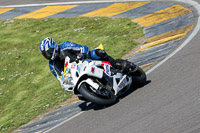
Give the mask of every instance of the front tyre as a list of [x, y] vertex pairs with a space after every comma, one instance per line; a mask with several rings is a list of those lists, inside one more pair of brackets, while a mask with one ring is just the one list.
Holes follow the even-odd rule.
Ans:
[[97, 94], [89, 88], [89, 87], [86, 83], [82, 83], [79, 89], [79, 91], [85, 99], [86, 99], [96, 104], [106, 106], [111, 105], [117, 102], [117, 98], [116, 97], [113, 93], [106, 89], [108, 91], [105, 93], [108, 93], [106, 97], [105, 96], [101, 96], [98, 94]]

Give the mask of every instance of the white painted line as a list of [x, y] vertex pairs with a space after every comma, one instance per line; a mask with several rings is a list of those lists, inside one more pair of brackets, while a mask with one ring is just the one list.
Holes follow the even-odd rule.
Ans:
[[[133, 0], [102, 0], [103, 1], [79, 1], [73, 2], [75, 1], [71, 2], [65, 2], [51, 3], [47, 3], [31, 4], [26, 4], [18, 5], [14, 5], [0, 6], [0, 8], [9, 8], [24, 7], [29, 7], [40, 6], [44, 6], [59, 5], [64, 5], [79, 4], [91, 4], [106, 3], [121, 2], [133, 2]], [[149, 1], [147, 0], [134, 0], [135, 1]]]
[[[151, 1], [158, 1], [156, 0], [101, 0], [99, 1], [82, 1], [64, 2], [46, 3], [26, 4], [18, 5], [14, 5], [0, 6], [0, 8], [9, 8], [24, 7], [29, 7], [40, 6], [44, 6], [59, 5], [70, 5], [77, 4], [75, 5], [80, 4], [91, 4], [106, 3], [110, 3], [125, 2], [136, 2]], [[178, 1], [183, 2], [184, 0], [183, 1], [179, 0], [175, 0], [173, 1]], [[189, 3], [190, 0], [188, 0], [187, 4], [188, 3]]]
[[[116, 2], [114, 3], [119, 2], [133, 2], [133, 0], [101, 0], [103, 1], [83, 1], [69, 2], [65, 2], [51, 3], [47, 3], [31, 4], [15, 5], [0, 6], [0, 8], [9, 8], [13, 7], [11, 8], [22, 7], [29, 7], [40, 6], [44, 6], [59, 5], [70, 5], [77, 4], [75, 5], [80, 4], [91, 4], [106, 3], [111, 3]], [[147, 0], [134, 0], [135, 1], [149, 1]]]
[[74, 115], [68, 119], [67, 119], [53, 127], [43, 132], [44, 133], [46, 133], [58, 127], [67, 122], [80, 115], [84, 112], [83, 111], [81, 112], [80, 112]]

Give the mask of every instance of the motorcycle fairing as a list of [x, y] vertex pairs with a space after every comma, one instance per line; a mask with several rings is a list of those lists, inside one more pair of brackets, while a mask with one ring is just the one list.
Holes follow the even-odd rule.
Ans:
[[[107, 81], [110, 82], [114, 91], [115, 96], [116, 95], [125, 87], [131, 84], [132, 82], [132, 77], [130, 77], [126, 75], [122, 75], [122, 73], [117, 73], [113, 75], [111, 75], [111, 67], [112, 67], [110, 63], [106, 61], [92, 61], [84, 60], [86, 61], [81, 61], [78, 63], [74, 62], [70, 63], [70, 59], [68, 57], [66, 60], [63, 76], [63, 82], [65, 76], [71, 74], [70, 76], [73, 77], [73, 84], [65, 86], [67, 91], [73, 91], [74, 93], [75, 94], [79, 88], [81, 84], [85, 82], [91, 86], [96, 90], [99, 88], [99, 85], [89, 78], [83, 79], [84, 75], [86, 75], [90, 77], [94, 77], [100, 79], [104, 78], [102, 77], [106, 77], [110, 80]], [[101, 66], [101, 68], [98, 67]], [[103, 70], [102, 68], [103, 66]], [[75, 90], [76, 88], [77, 90]]]

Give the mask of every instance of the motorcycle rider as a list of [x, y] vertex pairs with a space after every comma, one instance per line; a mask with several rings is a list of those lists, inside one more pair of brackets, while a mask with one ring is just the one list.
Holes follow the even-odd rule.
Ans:
[[61, 78], [64, 67], [65, 57], [67, 56], [69, 57], [71, 62], [75, 61], [77, 58], [80, 59], [90, 58], [94, 60], [100, 60], [109, 61], [114, 68], [124, 70], [130, 71], [134, 71], [134, 64], [132, 63], [127, 63], [127, 61], [121, 60], [116, 60], [114, 59], [106, 53], [102, 45], [99, 47], [91, 51], [89, 49], [87, 46], [83, 46], [69, 41], [64, 42], [59, 45], [56, 42], [53, 38], [48, 37], [44, 39], [43, 39], [40, 44], [40, 50], [42, 54], [45, 58], [49, 60], [49, 67], [53, 75], [58, 79], [62, 87], [62, 82]]

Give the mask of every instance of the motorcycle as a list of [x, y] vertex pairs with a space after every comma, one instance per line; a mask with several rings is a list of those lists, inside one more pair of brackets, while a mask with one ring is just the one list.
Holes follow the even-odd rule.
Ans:
[[71, 62], [69, 57], [65, 57], [65, 62], [64, 71], [62, 77], [62, 88], [68, 91], [72, 92], [79, 97], [81, 97], [94, 103], [100, 105], [111, 105], [117, 102], [117, 97], [121, 94], [125, 92], [126, 90], [130, 89], [131, 85], [135, 84], [140, 85], [144, 85], [146, 81], [146, 75], [145, 73], [140, 67], [136, 66], [134, 71], [135, 72], [130, 75], [128, 74], [124, 74], [119, 70], [114, 69], [110, 63], [111, 62], [95, 60], [87, 59]]

